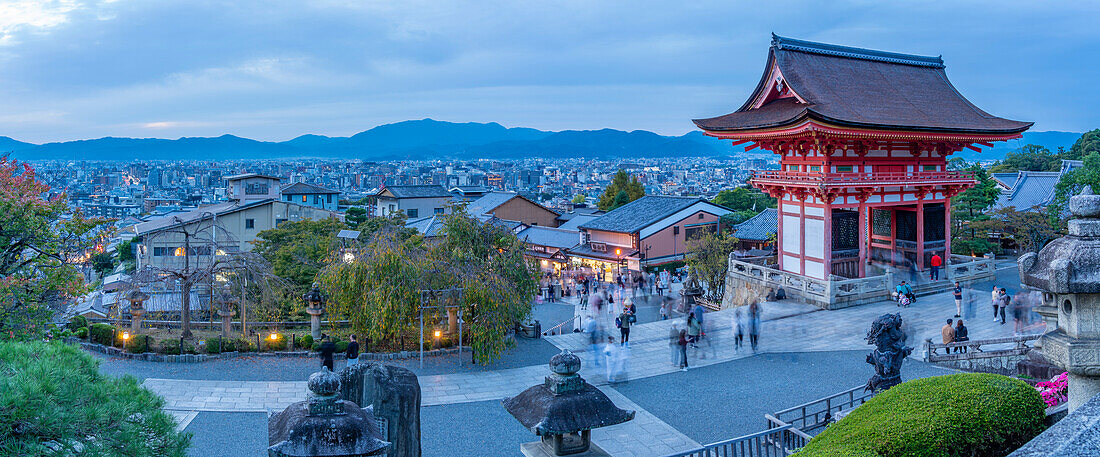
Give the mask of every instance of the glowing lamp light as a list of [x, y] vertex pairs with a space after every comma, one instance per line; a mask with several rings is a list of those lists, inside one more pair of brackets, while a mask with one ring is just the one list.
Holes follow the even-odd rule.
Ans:
[[547, 267], [548, 266], [548, 262], [547, 260], [543, 260], [542, 259], [541, 264], [543, 267]]
[[269, 338], [274, 341], [278, 339], [278, 337], [277, 333], [274, 333], [274, 332], [270, 334]]
[[127, 340], [130, 338], [130, 334], [128, 332], [124, 332], [122, 335], [123, 340]]
[[621, 249], [617, 248], [615, 251], [616, 256], [621, 255], [622, 251]]
[[434, 333], [434, 337], [436, 338], [440, 338], [441, 336], [441, 331], [439, 330], [435, 330]]

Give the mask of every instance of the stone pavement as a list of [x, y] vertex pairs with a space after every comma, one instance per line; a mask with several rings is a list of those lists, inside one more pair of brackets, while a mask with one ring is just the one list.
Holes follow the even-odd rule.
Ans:
[[[939, 342], [940, 329], [945, 319], [953, 317], [955, 309], [951, 294], [945, 293], [920, 298], [911, 308], [898, 308], [891, 302], [827, 311], [791, 301], [764, 304], [759, 352], [764, 353], [857, 350], [870, 349], [864, 338], [871, 322], [881, 314], [901, 312], [909, 335], [916, 336], [908, 343], [915, 348], [914, 358], [922, 354], [925, 337]], [[305, 399], [305, 382], [229, 381], [208, 381], [149, 378], [143, 385], [166, 399], [166, 409], [180, 411], [264, 412], [281, 410], [291, 403]], [[697, 446], [690, 439], [628, 400], [612, 388], [608, 388], [604, 371], [591, 365], [587, 336], [578, 332], [546, 338], [558, 347], [578, 352], [584, 362], [581, 374], [591, 383], [600, 387], [622, 407], [638, 410], [638, 419], [594, 434], [594, 439], [614, 455], [648, 455], [669, 453]], [[420, 376], [423, 406], [427, 406], [500, 399], [517, 394], [528, 387], [541, 383], [548, 370], [546, 364], [504, 370]], [[634, 325], [632, 329], [627, 381], [678, 372], [671, 363], [668, 337], [670, 326], [683, 324], [682, 318]], [[705, 314], [706, 336], [700, 350], [689, 350], [689, 363], [694, 367], [711, 365], [754, 355], [750, 349], [733, 350], [732, 309]], [[967, 291], [973, 297], [975, 318], [966, 320], [972, 340], [1012, 335], [1012, 326], [991, 322], [987, 290]], [[669, 451], [654, 452], [667, 447]]]

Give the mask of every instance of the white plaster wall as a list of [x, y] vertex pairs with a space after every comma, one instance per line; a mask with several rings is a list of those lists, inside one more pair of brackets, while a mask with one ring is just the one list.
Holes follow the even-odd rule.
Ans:
[[805, 213], [806, 215], [822, 217], [824, 216], [824, 208], [816, 207], [805, 207]]
[[787, 255], [783, 255], [783, 270], [786, 271], [800, 274], [800, 260], [799, 258]]
[[807, 260], [805, 263], [805, 275], [813, 278], [820, 279], [825, 279], [824, 265], [820, 262], [813, 261]]
[[879, 195], [872, 195], [868, 198], [867, 202], [870, 203], [878, 203], [882, 202], [882, 197]]
[[800, 254], [801, 227], [799, 217], [783, 215], [783, 250], [795, 254]]
[[824, 258], [824, 244], [825, 240], [824, 229], [824, 221], [820, 220], [805, 219], [805, 255], [811, 257]]
[[897, 202], [901, 201], [900, 199], [900, 195], [896, 194], [887, 194], [889, 195], [885, 195], [885, 202]]

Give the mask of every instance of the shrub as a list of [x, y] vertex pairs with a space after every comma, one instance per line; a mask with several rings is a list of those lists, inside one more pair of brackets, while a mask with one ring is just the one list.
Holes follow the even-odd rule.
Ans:
[[88, 337], [88, 328], [86, 327], [77, 328], [75, 334], [78, 338], [85, 339]]
[[162, 353], [171, 355], [188, 354], [195, 354], [196, 350], [194, 346], [184, 340], [182, 349], [180, 345], [181, 341], [176, 338], [169, 338], [161, 342]]
[[83, 316], [78, 315], [74, 316], [72, 320], [66, 324], [67, 328], [73, 331], [75, 331], [80, 328], [88, 327], [88, 320]]
[[113, 326], [103, 323], [93, 324], [89, 327], [89, 333], [91, 341], [102, 345], [111, 346], [114, 344], [115, 330]]
[[277, 334], [277, 338], [273, 340], [269, 337], [264, 339], [264, 344], [267, 349], [273, 351], [282, 351], [286, 350], [288, 342], [285, 334]]
[[313, 337], [307, 334], [303, 336], [297, 341], [295, 346], [301, 348], [312, 348], [314, 343]]
[[1023, 381], [999, 375], [980, 373], [963, 373], [912, 380], [894, 387], [878, 395], [856, 409], [842, 420], [828, 427], [796, 455], [800, 457], [897, 456], [935, 456], [998, 457], [1006, 455], [1030, 440], [1044, 429], [1045, 413], [1042, 399], [1036, 390]]
[[141, 353], [150, 352], [151, 343], [155, 342], [149, 335], [134, 335], [130, 339], [126, 344], [126, 351], [133, 353]]
[[233, 341], [234, 349], [241, 352], [249, 352], [254, 350], [252, 342], [248, 339], [244, 338], [239, 338]]
[[337, 353], [341, 353], [346, 352], [348, 344], [348, 342], [339, 341], [335, 343], [335, 352]]
[[210, 354], [216, 354], [224, 352], [231, 352], [236, 350], [236, 341], [230, 338], [213, 337], [207, 340], [205, 344], [206, 352]]
[[165, 405], [161, 398], [141, 387], [138, 381], [130, 376], [116, 377], [102, 375], [98, 369], [98, 361], [75, 347], [54, 343], [33, 342], [29, 343], [0, 343], [0, 420], [0, 456], [61, 455], [48, 447], [50, 443], [81, 444], [85, 449], [80, 455], [149, 457], [153, 456], [184, 457], [190, 440], [189, 434], [177, 432], [173, 418], [160, 409]]
[[317, 352], [320, 350], [321, 346], [322, 343], [318, 342], [316, 342], [312, 344], [311, 349], [313, 352]]

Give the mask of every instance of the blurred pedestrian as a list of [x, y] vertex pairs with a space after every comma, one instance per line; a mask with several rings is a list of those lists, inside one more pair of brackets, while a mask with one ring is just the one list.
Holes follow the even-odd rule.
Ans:
[[586, 327], [590, 342], [590, 351], [593, 357], [593, 363], [594, 367], [598, 367], [601, 365], [600, 360], [603, 353], [602, 349], [603, 341], [603, 333], [596, 318], [589, 318]]
[[335, 345], [331, 340], [328, 335], [322, 335], [321, 340], [321, 345], [319, 351], [319, 355], [322, 361], [322, 366], [327, 367], [330, 371], [334, 371], [334, 366], [333, 355], [335, 351]]
[[673, 367], [680, 367], [679, 355], [680, 353], [679, 343], [681, 330], [675, 325], [669, 327], [669, 338], [670, 360]]
[[698, 349], [697, 344], [702, 328], [694, 312], [690, 312], [687, 319], [687, 333], [692, 347]]
[[688, 371], [687, 348], [689, 338], [685, 330], [681, 330], [679, 333], [678, 343], [680, 355], [679, 359], [681, 371]]
[[752, 302], [749, 306], [748, 321], [750, 341], [750, 344], [754, 354], [757, 350], [761, 324], [761, 312], [758, 300]]
[[737, 307], [733, 316], [733, 328], [735, 336], [735, 350], [739, 351], [742, 347], [745, 327], [743, 319], [743, 314], [741, 308]]
[[620, 349], [619, 346], [614, 344], [615, 340], [610, 334], [607, 338], [607, 344], [604, 345], [603, 352], [606, 358], [605, 360], [607, 377], [608, 382], [611, 383], [615, 382], [615, 364], [618, 357]]
[[1022, 335], [1025, 322], [1025, 302], [1026, 298], [1022, 292], [1013, 297], [1010, 297], [1010, 311], [1014, 321], [1014, 335]]

